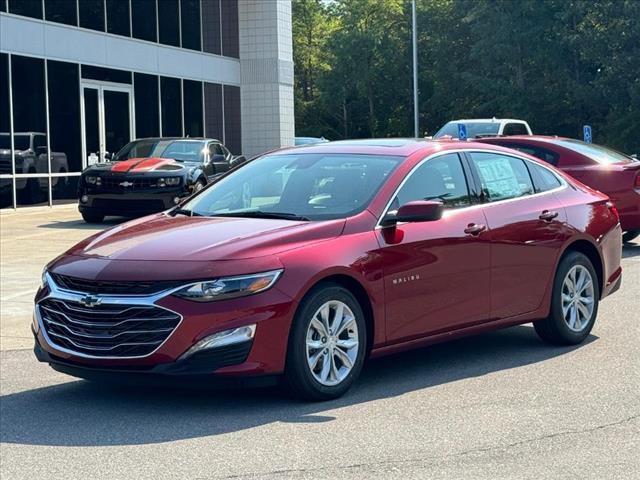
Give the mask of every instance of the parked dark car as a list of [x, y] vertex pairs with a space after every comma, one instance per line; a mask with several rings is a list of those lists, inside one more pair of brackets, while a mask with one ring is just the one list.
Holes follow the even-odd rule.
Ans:
[[614, 203], [619, 211], [622, 228], [624, 233], [623, 238], [624, 242], [630, 242], [640, 235], [640, 163], [637, 159], [606, 147], [569, 138], [542, 136], [519, 136], [506, 138], [488, 138], [480, 141], [515, 149], [527, 153], [555, 166], [585, 184], [608, 195]]
[[382, 140], [337, 142], [275, 151], [246, 163], [174, 209], [128, 223], [86, 239], [47, 265], [36, 299], [33, 327], [36, 357], [59, 371], [85, 378], [167, 382], [180, 378], [208, 385], [231, 382], [283, 382], [295, 395], [314, 400], [333, 398], [345, 393], [357, 378], [366, 359], [467, 335], [532, 322], [543, 341], [566, 345], [582, 343], [594, 326], [600, 301], [617, 290], [621, 282], [621, 232], [617, 213], [607, 196], [582, 185], [565, 174], [524, 153], [476, 142]]
[[294, 141], [294, 145], [297, 146], [309, 145], [321, 143], [326, 143], [330, 141], [328, 140], [323, 137], [295, 137]]
[[133, 141], [124, 146], [110, 161], [91, 165], [82, 172], [79, 183], [79, 209], [86, 222], [100, 222], [108, 215], [135, 217], [168, 209], [180, 202], [182, 198], [200, 190], [217, 177], [243, 162], [246, 158], [231, 154], [219, 140], [204, 138], [146, 138]]

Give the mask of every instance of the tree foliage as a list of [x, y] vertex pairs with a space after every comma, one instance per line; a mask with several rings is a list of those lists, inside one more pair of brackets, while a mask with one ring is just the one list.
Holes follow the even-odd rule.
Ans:
[[[490, 117], [513, 117], [528, 120], [536, 133], [580, 137], [583, 124], [593, 125], [595, 141], [630, 152], [640, 152], [640, 0], [417, 0], [418, 18], [420, 117], [420, 131], [432, 133], [447, 121], [457, 118]], [[296, 131], [298, 135], [324, 136], [331, 139], [390, 136], [412, 136], [412, 131], [411, 0], [293, 0], [296, 115]]]

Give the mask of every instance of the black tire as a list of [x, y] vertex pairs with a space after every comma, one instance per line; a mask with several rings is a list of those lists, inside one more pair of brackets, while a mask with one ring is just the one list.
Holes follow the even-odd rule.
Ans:
[[[588, 257], [581, 253], [573, 251], [565, 255], [560, 262], [554, 279], [552, 299], [550, 314], [548, 318], [534, 322], [535, 330], [543, 341], [556, 345], [573, 345], [581, 343], [591, 332], [597, 317], [600, 294], [600, 288], [598, 277], [592, 264]], [[563, 285], [568, 274], [574, 266], [582, 266], [587, 269], [591, 276], [594, 290], [593, 307], [591, 318], [579, 332], [570, 329], [563, 315], [562, 300]]]
[[206, 185], [206, 181], [202, 180], [204, 179], [200, 179], [194, 184], [193, 193], [196, 193], [202, 190]]
[[640, 230], [635, 230], [637, 231], [630, 231], [624, 232], [622, 238], [624, 243], [629, 243], [636, 239], [636, 238], [640, 236]]
[[[360, 374], [365, 358], [367, 350], [367, 339], [366, 324], [362, 308], [352, 293], [340, 285], [328, 282], [320, 284], [308, 293], [297, 310], [290, 333], [284, 377], [284, 385], [290, 394], [300, 399], [312, 401], [323, 401], [337, 398], [346, 393]], [[307, 360], [307, 348], [306, 344], [307, 332], [313, 316], [323, 304], [331, 300], [343, 302], [354, 314], [357, 327], [358, 348], [357, 355], [351, 370], [343, 380], [336, 385], [324, 385], [317, 380], [312, 373]]]
[[89, 212], [81, 212], [81, 214], [83, 218], [86, 223], [102, 223], [104, 220], [105, 216], [103, 215], [98, 214]]

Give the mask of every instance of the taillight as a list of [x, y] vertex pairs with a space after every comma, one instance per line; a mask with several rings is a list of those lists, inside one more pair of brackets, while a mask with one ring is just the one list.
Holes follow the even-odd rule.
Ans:
[[606, 205], [614, 216], [615, 216], [617, 221], [621, 220], [620, 219], [619, 212], [616, 206], [610, 201], [608, 201]]
[[636, 175], [635, 182], [635, 187], [636, 189], [640, 189], [640, 172]]

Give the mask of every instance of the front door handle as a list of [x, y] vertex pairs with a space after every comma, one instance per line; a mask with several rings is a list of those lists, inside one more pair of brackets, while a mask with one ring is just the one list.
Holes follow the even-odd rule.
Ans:
[[558, 211], [554, 211], [544, 210], [539, 217], [542, 220], [546, 221], [550, 221], [558, 217]]
[[481, 224], [473, 224], [473, 223], [468, 225], [466, 229], [464, 230], [465, 234], [476, 236], [486, 230], [486, 226]]

